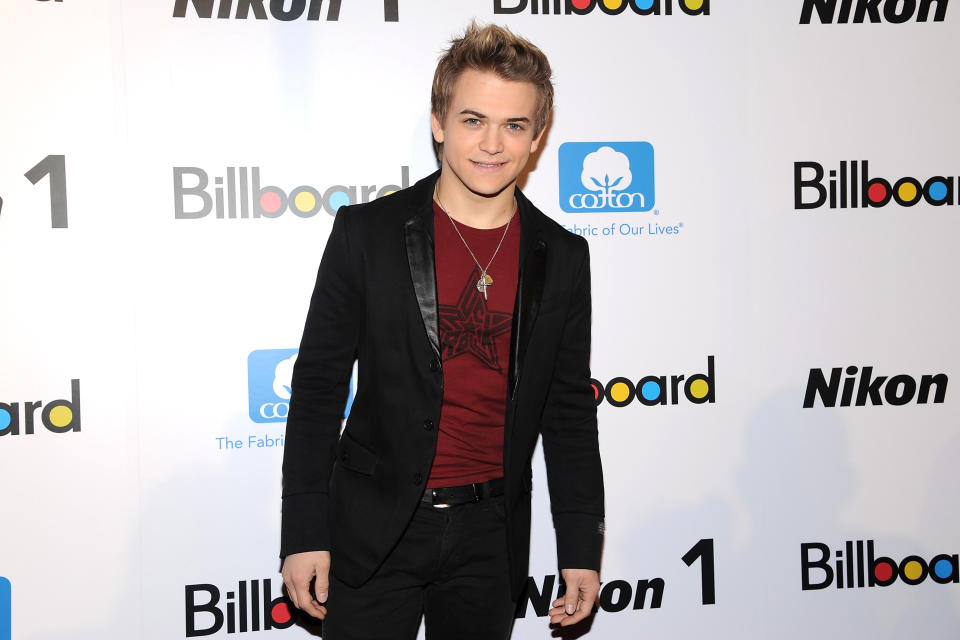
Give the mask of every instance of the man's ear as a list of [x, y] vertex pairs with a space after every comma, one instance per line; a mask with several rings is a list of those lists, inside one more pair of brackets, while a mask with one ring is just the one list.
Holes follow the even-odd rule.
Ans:
[[544, 126], [531, 142], [531, 147], [530, 152], [533, 153], [538, 149], [541, 140], [545, 132], [546, 128]]
[[438, 144], [442, 144], [444, 141], [444, 135], [443, 128], [435, 112], [431, 112], [431, 127], [434, 139]]

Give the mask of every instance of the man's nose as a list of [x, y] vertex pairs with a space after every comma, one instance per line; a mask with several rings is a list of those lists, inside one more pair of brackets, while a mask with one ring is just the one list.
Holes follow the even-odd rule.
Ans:
[[484, 130], [484, 134], [481, 140], [480, 147], [481, 150], [491, 155], [499, 153], [503, 150], [502, 133], [499, 127], [489, 127]]

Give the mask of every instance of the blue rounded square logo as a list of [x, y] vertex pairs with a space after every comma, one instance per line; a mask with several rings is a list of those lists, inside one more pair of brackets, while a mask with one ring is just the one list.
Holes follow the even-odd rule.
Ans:
[[654, 148], [649, 142], [568, 142], [561, 145], [558, 152], [559, 180], [559, 202], [562, 210], [571, 213], [616, 212], [641, 212], [653, 210], [655, 202], [654, 175]]
[[249, 414], [252, 421], [260, 423], [285, 422], [289, 408], [289, 401], [291, 393], [291, 382], [294, 365], [299, 349], [271, 349], [252, 351], [248, 357]]
[[[288, 414], [293, 370], [298, 354], [298, 349], [268, 349], [252, 351], [248, 357], [248, 380], [249, 414], [252, 421], [259, 423], [285, 422]], [[353, 399], [354, 390], [356, 383], [356, 371], [349, 384], [348, 397], [343, 418], [348, 418]]]
[[11, 582], [6, 578], [0, 575], [0, 640], [11, 640], [12, 634], [12, 601]]

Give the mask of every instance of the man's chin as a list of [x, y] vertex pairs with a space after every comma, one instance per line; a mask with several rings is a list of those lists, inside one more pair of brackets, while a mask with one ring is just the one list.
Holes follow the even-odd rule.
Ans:
[[509, 183], [497, 188], [487, 187], [475, 187], [470, 185], [466, 185], [468, 190], [475, 195], [486, 198], [495, 198], [500, 195], [505, 191], [515, 185], [516, 181], [515, 179]]
[[464, 186], [472, 193], [478, 196], [489, 198], [495, 198], [500, 195], [505, 191], [512, 189], [516, 184], [518, 176], [501, 176], [499, 180], [490, 178], [482, 180], [472, 180], [463, 182]]

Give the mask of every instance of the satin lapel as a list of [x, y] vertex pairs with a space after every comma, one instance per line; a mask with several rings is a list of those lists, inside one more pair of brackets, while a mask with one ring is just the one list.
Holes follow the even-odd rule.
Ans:
[[[434, 255], [432, 198], [428, 195], [427, 203], [421, 206], [414, 216], [407, 220], [404, 227], [406, 249], [410, 273], [427, 336], [436, 356], [440, 357], [440, 350], [437, 294]], [[432, 183], [427, 194], [432, 194]]]
[[547, 245], [541, 237], [539, 221], [529, 202], [518, 192], [517, 200], [520, 209], [522, 229], [521, 234], [520, 270], [515, 303], [511, 341], [511, 357], [509, 371], [509, 389], [511, 398], [515, 395], [527, 348], [540, 306], [545, 282]]

